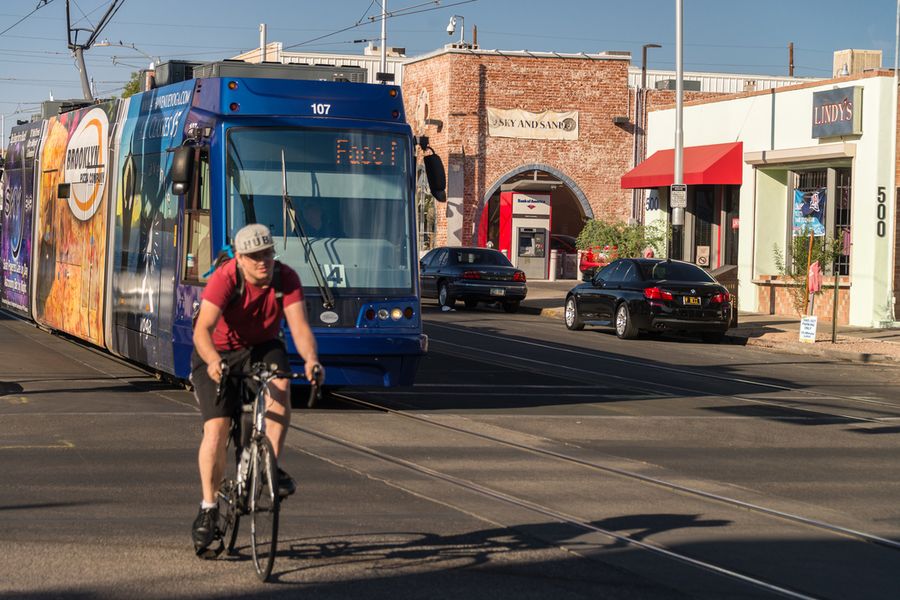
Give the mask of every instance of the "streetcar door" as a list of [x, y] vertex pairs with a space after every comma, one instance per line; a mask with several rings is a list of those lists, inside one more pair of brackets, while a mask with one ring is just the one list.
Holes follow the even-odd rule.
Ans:
[[[175, 374], [185, 378], [189, 373], [190, 354], [193, 348], [192, 323], [195, 312], [199, 309], [203, 289], [209, 276], [213, 260], [212, 252], [210, 166], [208, 147], [191, 147], [193, 154], [190, 182], [183, 197], [184, 208], [179, 226], [179, 266], [176, 270], [179, 282], [176, 288], [176, 301], [173, 330]], [[177, 182], [173, 182], [173, 191], [177, 189]]]

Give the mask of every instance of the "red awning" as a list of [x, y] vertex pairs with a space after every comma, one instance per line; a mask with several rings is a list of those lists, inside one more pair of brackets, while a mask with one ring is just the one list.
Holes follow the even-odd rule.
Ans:
[[[727, 143], [683, 148], [683, 182], [688, 185], [741, 185], [742, 179], [743, 155], [741, 142]], [[669, 149], [656, 152], [621, 178], [621, 187], [625, 189], [667, 187], [674, 182], [674, 149]]]

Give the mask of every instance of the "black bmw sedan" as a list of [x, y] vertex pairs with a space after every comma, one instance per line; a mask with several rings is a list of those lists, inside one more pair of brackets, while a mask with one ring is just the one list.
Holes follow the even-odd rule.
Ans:
[[516, 312], [527, 293], [526, 278], [524, 272], [514, 267], [502, 253], [494, 249], [473, 247], [440, 247], [429, 251], [420, 261], [420, 276], [422, 296], [426, 298], [436, 298], [442, 307], [453, 307], [458, 298], [464, 301], [466, 308], [475, 308], [479, 302], [500, 303], [506, 312]]
[[693, 264], [674, 260], [622, 258], [614, 261], [594, 274], [591, 280], [575, 287], [567, 295], [565, 305], [565, 322], [568, 329], [581, 330], [586, 325], [613, 326], [619, 338], [628, 339], [635, 338], [642, 332], [699, 332], [705, 341], [715, 343], [721, 341], [729, 326], [732, 308], [728, 291], [703, 269]]

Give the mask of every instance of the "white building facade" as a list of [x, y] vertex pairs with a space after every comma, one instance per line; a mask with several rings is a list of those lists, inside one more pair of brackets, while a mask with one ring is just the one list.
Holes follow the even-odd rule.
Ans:
[[[891, 71], [871, 71], [856, 75], [686, 103], [683, 110], [683, 135], [685, 150], [685, 182], [689, 184], [686, 222], [682, 238], [677, 240], [673, 256], [714, 266], [737, 263], [740, 309], [771, 314], [796, 314], [787, 301], [789, 284], [780, 273], [778, 252], [788, 260], [800, 223], [809, 223], [809, 202], [824, 204], [816, 219], [817, 234], [843, 241], [841, 255], [834, 265], [825, 265], [826, 287], [836, 269], [839, 274], [837, 322], [856, 326], [882, 327], [895, 325], [898, 318], [897, 171], [897, 106], [896, 79]], [[656, 151], [672, 151], [675, 137], [675, 107], [650, 112], [648, 123], [648, 163]], [[688, 153], [699, 157], [707, 146], [737, 144], [741, 146], [730, 166], [706, 167], [698, 163], [699, 180], [692, 186], [688, 176]], [[645, 212], [647, 222], [670, 220], [668, 189], [658, 188], [659, 200]], [[820, 316], [830, 320], [834, 308], [830, 301], [822, 303]], [[717, 183], [715, 169], [727, 170], [730, 178]], [[705, 167], [711, 183], [702, 183]], [[730, 238], [737, 252], [725, 248]], [[695, 245], [698, 239], [706, 246]]]

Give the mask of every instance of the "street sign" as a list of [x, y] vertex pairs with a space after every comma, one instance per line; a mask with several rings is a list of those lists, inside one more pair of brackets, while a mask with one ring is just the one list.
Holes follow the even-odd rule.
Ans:
[[817, 316], [802, 316], [799, 333], [799, 341], [803, 343], [815, 343], [816, 339], [817, 321]]
[[687, 202], [686, 200], [687, 196], [687, 188], [686, 184], [673, 184], [670, 188], [670, 206], [673, 208], [686, 208]]

